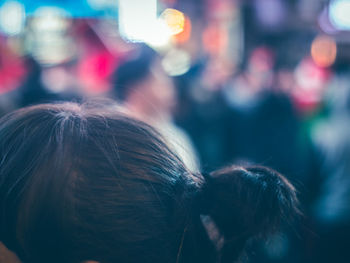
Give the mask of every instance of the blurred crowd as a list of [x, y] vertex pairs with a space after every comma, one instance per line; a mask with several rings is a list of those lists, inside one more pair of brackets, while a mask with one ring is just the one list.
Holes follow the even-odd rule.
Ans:
[[[208, 1], [201, 8], [193, 1], [161, 1], [164, 7], [177, 8], [189, 16], [182, 25], [182, 32], [175, 35], [171, 46], [162, 46], [128, 42], [119, 35], [117, 22], [110, 17], [98, 18], [73, 18], [51, 11], [27, 18], [25, 31], [18, 35], [0, 35], [0, 108], [1, 115], [23, 106], [54, 101], [82, 101], [94, 98], [111, 98], [119, 103], [132, 114], [156, 127], [191, 170], [208, 171], [231, 163], [240, 164], [253, 163], [272, 167], [288, 177], [297, 187], [304, 215], [294, 227], [287, 226], [272, 238], [263, 243], [252, 243], [250, 262], [350, 262], [350, 155], [350, 67], [346, 56], [347, 46], [309, 22], [308, 28], [296, 20], [291, 27], [284, 19], [288, 11], [282, 1], [266, 1], [266, 7], [258, 1]], [[321, 1], [310, 1], [322, 15]], [[303, 3], [307, 1], [286, 1], [291, 8], [294, 2]], [[269, 11], [276, 15], [266, 16]], [[263, 31], [264, 26], [272, 30]], [[297, 10], [297, 14], [306, 15]], [[315, 22], [318, 17], [311, 17]]]

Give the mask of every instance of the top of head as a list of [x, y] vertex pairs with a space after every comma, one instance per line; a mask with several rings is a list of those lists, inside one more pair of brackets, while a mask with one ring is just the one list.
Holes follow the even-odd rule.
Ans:
[[[235, 167], [212, 176], [206, 183], [201, 175], [191, 175], [178, 157], [170, 151], [156, 131], [146, 124], [123, 115], [113, 107], [66, 103], [34, 106], [15, 111], [0, 120], [0, 240], [26, 262], [81, 262], [88, 259], [103, 262], [212, 262], [218, 252], [213, 248], [200, 220], [199, 213], [209, 213], [227, 238], [237, 233], [229, 227], [223, 215], [229, 210], [228, 217], [232, 224], [239, 224], [239, 207], [234, 200], [251, 205], [253, 201], [250, 195], [242, 196], [241, 187], [247, 192], [258, 191], [263, 200], [272, 200], [275, 206], [259, 217], [266, 221], [281, 217], [287, 207], [292, 212], [296, 201], [294, 189], [287, 181], [268, 170], [258, 171], [262, 175], [258, 181], [250, 178], [255, 171], [247, 172]], [[245, 209], [245, 216], [256, 217], [257, 212], [263, 211], [264, 207]], [[250, 233], [249, 237], [258, 233], [258, 229]], [[214, 201], [222, 204], [215, 209]], [[262, 227], [269, 227], [267, 222]], [[227, 198], [231, 200], [223, 202]]]

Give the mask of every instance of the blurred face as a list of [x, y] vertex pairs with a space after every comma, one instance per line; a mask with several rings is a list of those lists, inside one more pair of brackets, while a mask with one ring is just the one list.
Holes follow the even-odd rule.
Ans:
[[173, 83], [171, 79], [162, 68], [160, 63], [157, 60], [153, 65], [150, 76], [147, 79], [143, 84], [140, 90], [142, 93], [144, 98], [158, 110], [165, 112], [170, 113], [176, 103], [176, 99], [175, 88]]

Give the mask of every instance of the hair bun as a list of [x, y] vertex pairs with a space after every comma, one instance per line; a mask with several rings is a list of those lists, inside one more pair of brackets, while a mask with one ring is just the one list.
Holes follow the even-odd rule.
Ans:
[[[223, 250], [229, 250], [228, 247], [236, 249], [236, 254], [242, 250], [246, 241], [250, 238], [255, 236], [267, 234], [276, 229], [281, 221], [290, 221], [298, 212], [298, 202], [295, 189], [291, 183], [284, 177], [275, 171], [267, 168], [258, 166], [248, 167], [231, 166], [214, 172], [209, 175], [204, 173], [205, 182], [203, 186], [200, 200], [201, 214], [209, 215], [215, 223], [225, 240], [225, 244]], [[240, 249], [238, 244], [243, 244]], [[232, 241], [230, 246], [229, 244], [230, 239]]]

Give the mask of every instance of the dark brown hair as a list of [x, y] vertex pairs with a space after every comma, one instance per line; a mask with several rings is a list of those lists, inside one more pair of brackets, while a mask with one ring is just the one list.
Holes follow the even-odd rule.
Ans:
[[[163, 262], [199, 262], [203, 263], [232, 262], [240, 255], [247, 240], [254, 236], [272, 231], [281, 219], [287, 219], [297, 212], [297, 201], [294, 188], [284, 177], [266, 168], [258, 167], [245, 168], [232, 166], [208, 175], [190, 174], [180, 159], [169, 149], [155, 130], [146, 124], [128, 117], [121, 113], [113, 106], [97, 106], [91, 103], [80, 105], [72, 103], [33, 106], [18, 110], [2, 118], [0, 122], [0, 240], [10, 249], [17, 253], [24, 262], [32, 263], [79, 262], [86, 260], [94, 260], [105, 263], [122, 262]], [[216, 244], [203, 224], [202, 215], [210, 216], [217, 229], [221, 238], [221, 245]]]

